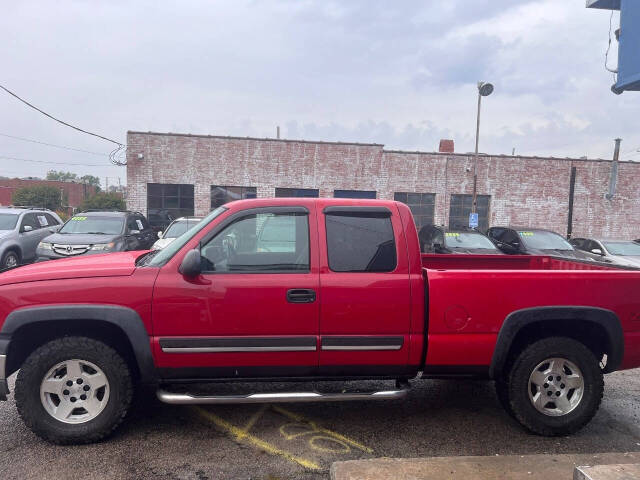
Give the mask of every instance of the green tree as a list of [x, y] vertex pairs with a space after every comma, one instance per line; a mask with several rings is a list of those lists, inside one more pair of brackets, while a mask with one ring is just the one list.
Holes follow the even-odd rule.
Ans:
[[100, 181], [99, 177], [90, 175], [85, 175], [81, 177], [80, 176], [80, 180], [88, 185], [93, 186], [95, 187], [97, 192], [101, 192], [100, 185]]
[[55, 187], [46, 185], [35, 185], [37, 186], [20, 188], [13, 192], [12, 199], [12, 203], [15, 205], [42, 207], [48, 208], [52, 210], [58, 210], [66, 201], [66, 194], [61, 190]]
[[46, 179], [56, 181], [77, 181], [78, 179], [77, 174], [70, 172], [51, 170], [47, 172]]
[[126, 208], [125, 202], [120, 194], [100, 192], [89, 198], [82, 203], [81, 210], [95, 209], [118, 210], [125, 210]]

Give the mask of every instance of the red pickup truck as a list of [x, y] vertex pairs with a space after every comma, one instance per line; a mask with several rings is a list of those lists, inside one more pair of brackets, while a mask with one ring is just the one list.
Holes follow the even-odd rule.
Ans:
[[[527, 430], [544, 435], [563, 435], [576, 431], [594, 417], [603, 395], [603, 373], [640, 366], [640, 272], [540, 256], [421, 255], [415, 225], [407, 205], [390, 201], [329, 199], [261, 199], [232, 202], [211, 212], [202, 222], [160, 251], [117, 253], [39, 263], [0, 274], [0, 398], [9, 394], [6, 378], [19, 369], [14, 396], [21, 418], [36, 434], [55, 443], [81, 443], [99, 440], [111, 433], [126, 416], [136, 385], [154, 385], [161, 401], [174, 404], [201, 404], [302, 401], [379, 400], [406, 397], [410, 378], [482, 377], [494, 380], [501, 403]], [[396, 379], [396, 389], [373, 392], [260, 392], [265, 380], [376, 379]], [[187, 384], [257, 380], [255, 392], [247, 395], [199, 395]]]

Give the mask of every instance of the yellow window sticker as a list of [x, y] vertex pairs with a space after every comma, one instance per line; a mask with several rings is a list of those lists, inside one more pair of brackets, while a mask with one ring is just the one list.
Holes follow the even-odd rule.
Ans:
[[520, 236], [534, 236], [534, 233], [529, 231], [520, 231], [522, 232], [518, 232]]
[[446, 232], [445, 235], [447, 237], [459, 237], [460, 235], [460, 233], [456, 232]]
[[87, 217], [85, 216], [75, 216], [70, 220], [81, 221], [87, 220]]

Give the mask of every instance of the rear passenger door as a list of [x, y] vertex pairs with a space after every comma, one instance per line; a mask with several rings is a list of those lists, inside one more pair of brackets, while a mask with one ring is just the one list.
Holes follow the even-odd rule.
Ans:
[[333, 376], [396, 375], [406, 371], [408, 359], [410, 323], [410, 291], [406, 239], [396, 207], [340, 206], [324, 206], [319, 224], [319, 236], [327, 242], [320, 252], [320, 290], [321, 294], [320, 327], [321, 344], [320, 355], [320, 374]]

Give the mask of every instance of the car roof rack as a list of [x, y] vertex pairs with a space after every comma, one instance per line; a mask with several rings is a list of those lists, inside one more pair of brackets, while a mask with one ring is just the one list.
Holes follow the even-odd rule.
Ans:
[[7, 206], [0, 206], [0, 208], [13, 209], [36, 210], [45, 211], [52, 211], [52, 210], [45, 207], [31, 206], [13, 205], [9, 205]]

